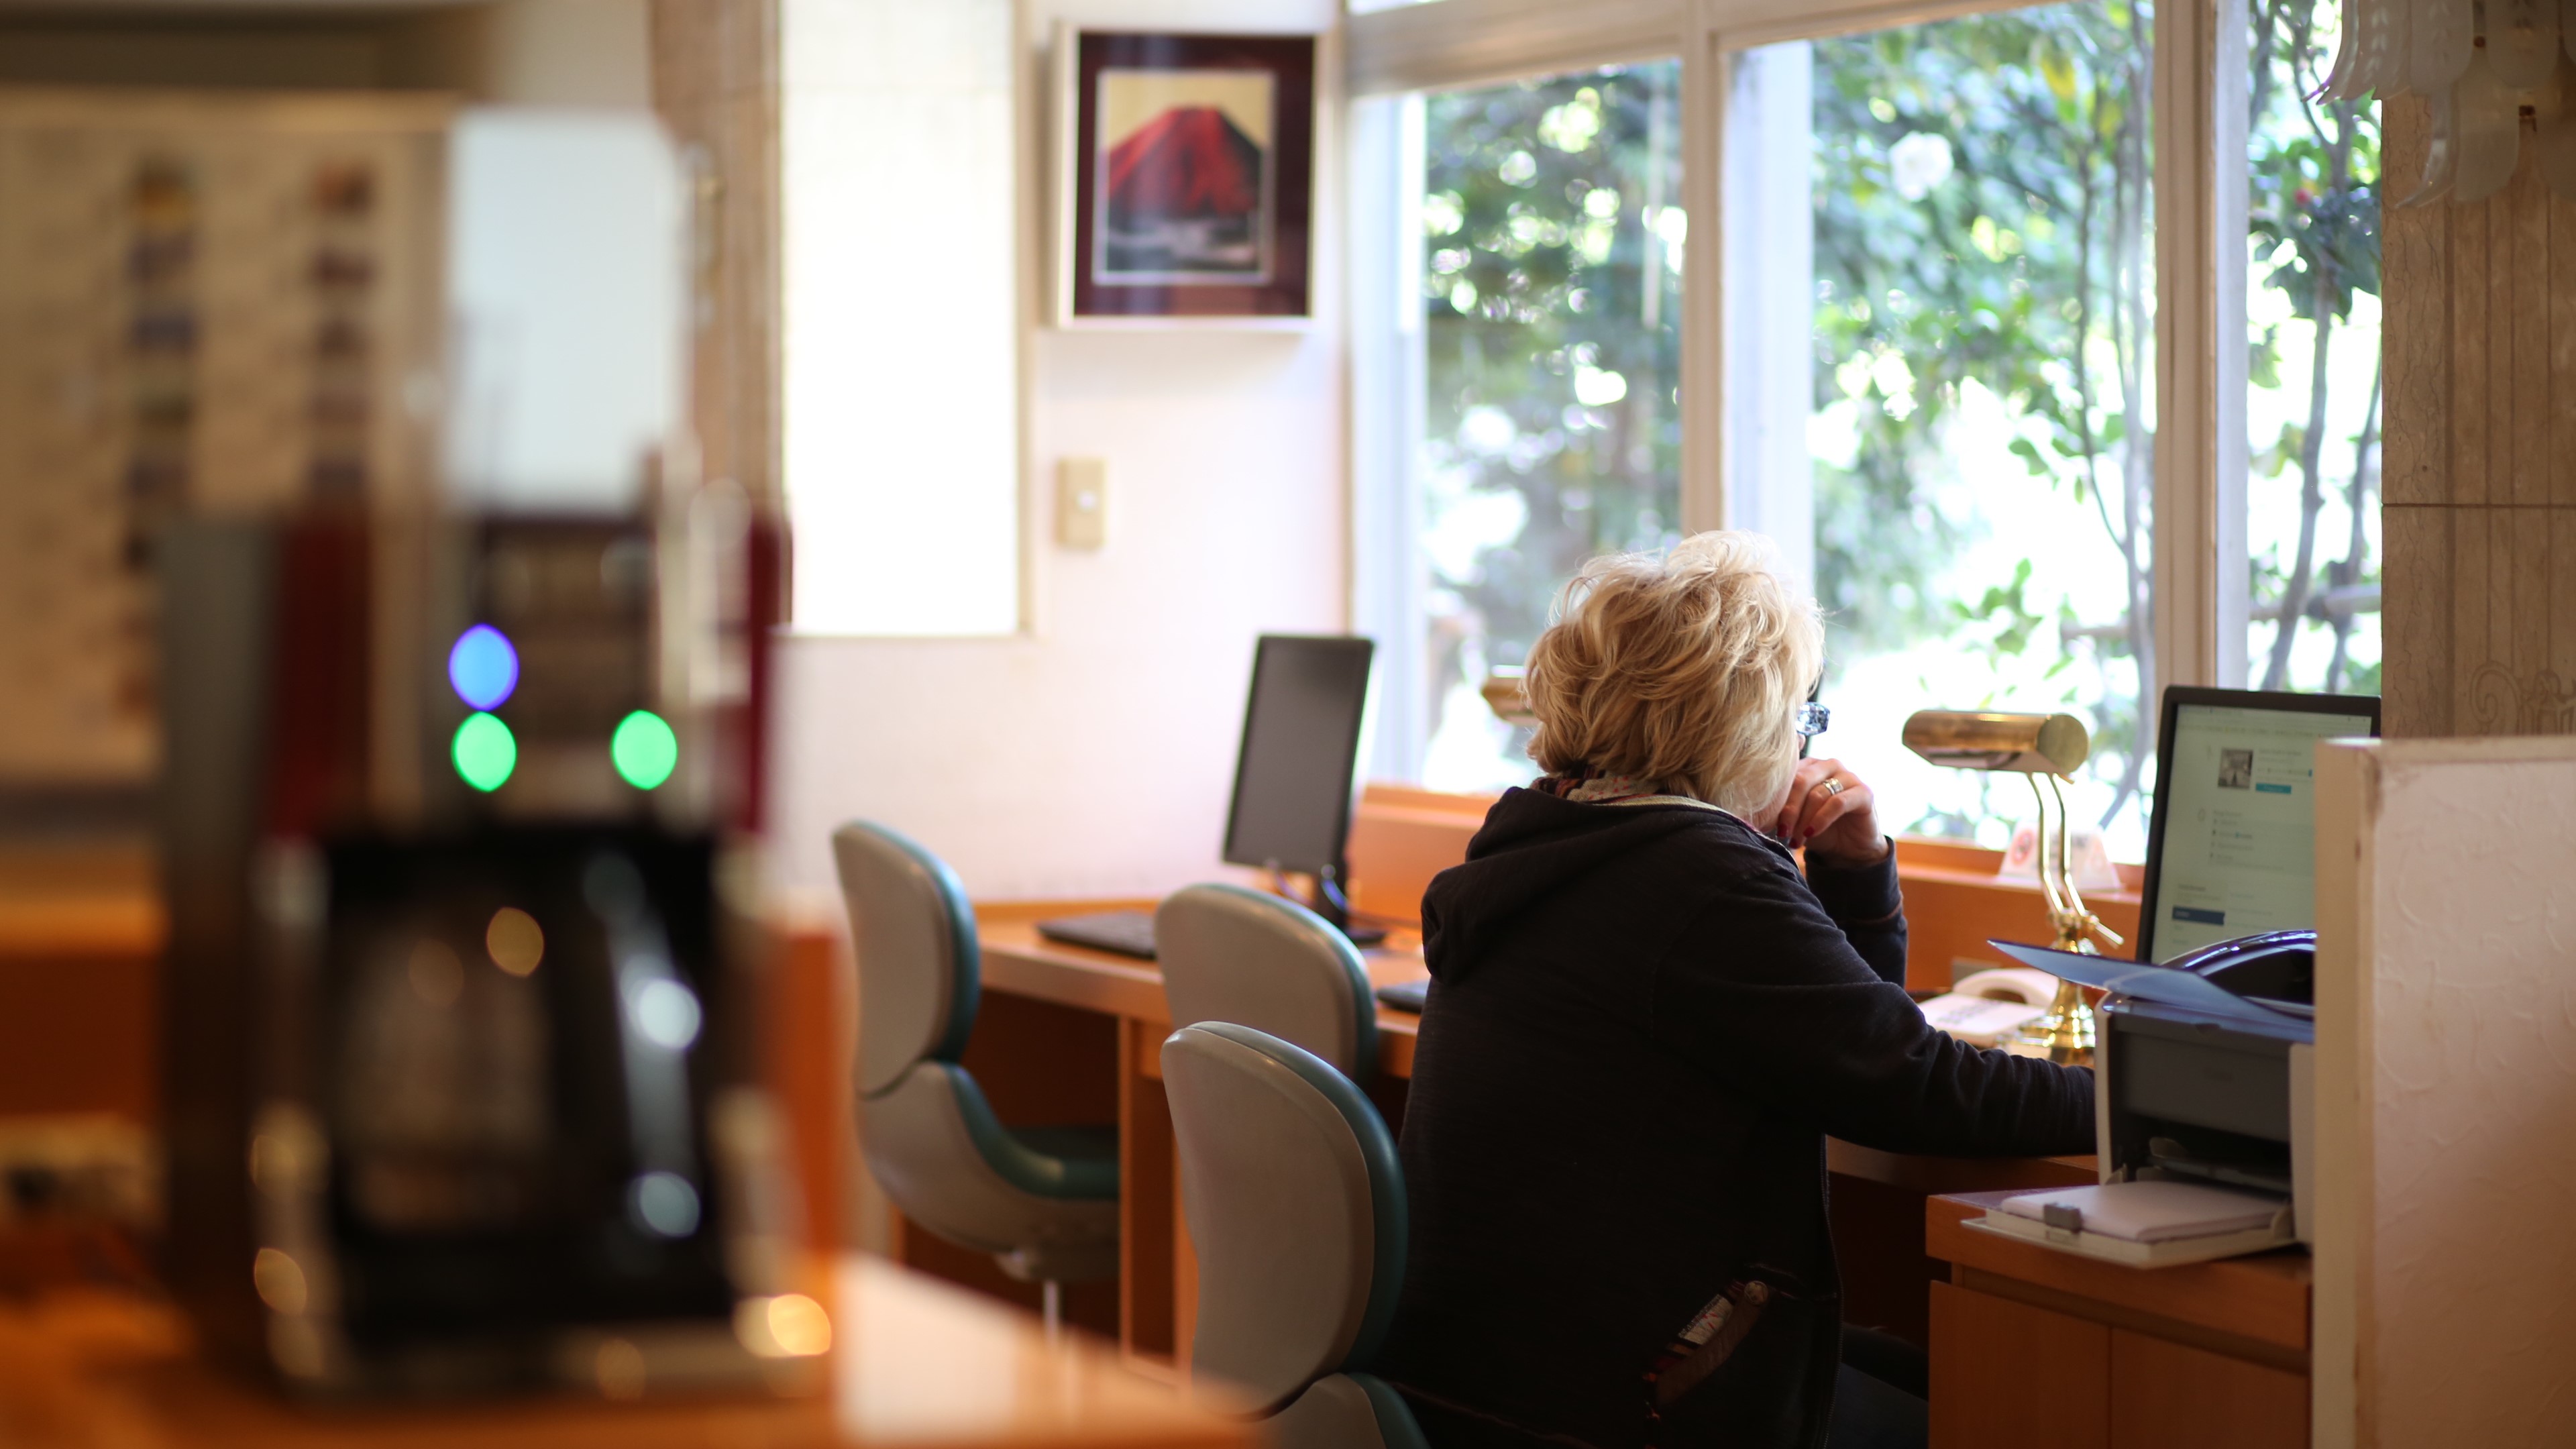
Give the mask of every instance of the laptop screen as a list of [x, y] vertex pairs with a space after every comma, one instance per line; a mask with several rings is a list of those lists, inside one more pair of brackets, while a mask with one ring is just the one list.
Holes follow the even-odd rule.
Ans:
[[2314, 759], [2318, 740], [2377, 734], [2378, 700], [2368, 697], [2291, 696], [2212, 690], [2176, 691], [2167, 699], [2139, 959], [2161, 962], [2202, 946], [2271, 930], [2314, 926]]

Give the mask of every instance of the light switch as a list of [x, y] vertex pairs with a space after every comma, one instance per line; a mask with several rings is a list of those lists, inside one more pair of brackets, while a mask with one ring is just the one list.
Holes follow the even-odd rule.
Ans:
[[1097, 551], [1106, 543], [1106, 461], [1099, 458], [1061, 458], [1058, 463], [1057, 481], [1056, 538], [1061, 548]]

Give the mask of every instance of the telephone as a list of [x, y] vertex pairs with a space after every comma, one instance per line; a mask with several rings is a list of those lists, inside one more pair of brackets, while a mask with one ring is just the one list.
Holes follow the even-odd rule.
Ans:
[[2057, 987], [2053, 977], [2031, 968], [1993, 968], [1973, 973], [1955, 983], [1951, 992], [1919, 1003], [1929, 1024], [1973, 1046], [1986, 1047], [2002, 1046], [2023, 1025], [2044, 1015]]

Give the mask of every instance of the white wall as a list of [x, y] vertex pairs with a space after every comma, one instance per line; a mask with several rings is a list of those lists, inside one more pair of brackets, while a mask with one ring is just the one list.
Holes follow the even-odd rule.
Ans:
[[2576, 1184], [2576, 739], [2491, 737], [2320, 745], [2318, 752], [2317, 1198], [2312, 1437], [2318, 1447], [2564, 1443], [2576, 1374], [2576, 1242], [2566, 1223]]
[[[1303, 333], [1208, 332], [1080, 333], [1037, 329], [1042, 170], [1053, 127], [1038, 51], [1058, 15], [1102, 28], [1323, 31], [1336, 16], [1332, 0], [1107, 0], [1081, 8], [1028, 0], [1021, 71], [1021, 190], [1033, 632], [985, 641], [795, 638], [782, 643], [772, 840], [789, 887], [829, 888], [828, 831], [861, 815], [904, 830], [952, 862], [973, 895], [993, 900], [1154, 893], [1222, 872], [1217, 857], [1254, 637], [1264, 631], [1336, 631], [1346, 626], [1348, 592], [1340, 210], [1334, 199], [1340, 148], [1332, 91], [1318, 97], [1315, 325]], [[1110, 543], [1097, 554], [1060, 551], [1050, 542], [1054, 461], [1092, 455], [1108, 461]], [[797, 569], [831, 568], [832, 560], [799, 554]]]
[[1023, 624], [1020, 563], [1010, 550], [924, 546], [925, 540], [1012, 537], [1020, 531], [1020, 437], [998, 421], [1018, 417], [1022, 335], [1019, 291], [1013, 0], [784, 0], [780, 7], [781, 97], [782, 456], [793, 529], [805, 554], [831, 566], [795, 570], [792, 615], [803, 632], [957, 637], [1009, 635]]

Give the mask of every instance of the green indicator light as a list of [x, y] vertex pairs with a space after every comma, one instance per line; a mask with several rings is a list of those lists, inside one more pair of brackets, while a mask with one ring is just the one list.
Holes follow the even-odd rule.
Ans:
[[498, 789], [511, 775], [515, 767], [517, 751], [515, 739], [508, 727], [493, 714], [479, 712], [469, 715], [458, 728], [452, 741], [451, 758], [460, 776], [477, 790], [488, 792]]
[[627, 715], [615, 729], [611, 742], [612, 763], [620, 776], [636, 788], [649, 791], [664, 783], [674, 771], [678, 758], [678, 742], [671, 726], [653, 712], [640, 710]]

